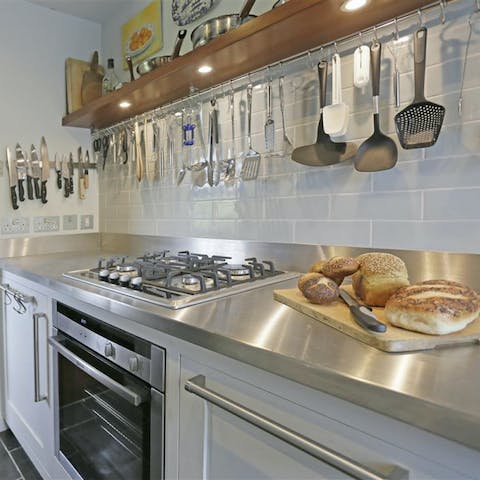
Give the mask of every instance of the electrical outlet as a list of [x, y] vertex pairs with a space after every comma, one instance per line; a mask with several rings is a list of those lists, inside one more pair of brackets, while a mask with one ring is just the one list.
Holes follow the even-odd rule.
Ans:
[[34, 217], [33, 222], [33, 228], [34, 232], [51, 232], [59, 230], [60, 218], [59, 216], [46, 216], [44, 217]]
[[80, 218], [80, 229], [82, 230], [86, 230], [93, 229], [94, 227], [94, 216], [92, 215], [81, 215]]
[[78, 227], [78, 216], [76, 215], [64, 215], [63, 218], [63, 230], [76, 230]]
[[29, 233], [30, 229], [29, 218], [25, 217], [19, 217], [15, 218], [9, 217], [3, 217], [2, 221], [1, 233], [4, 235], [17, 234], [22, 234]]

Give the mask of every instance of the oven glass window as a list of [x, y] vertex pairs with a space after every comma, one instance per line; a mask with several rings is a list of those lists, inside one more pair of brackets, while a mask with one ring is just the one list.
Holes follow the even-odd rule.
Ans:
[[70, 351], [96, 369], [121, 384], [136, 392], [141, 392], [145, 400], [138, 407], [132, 404], [79, 368], [60, 354], [58, 355], [60, 451], [84, 480], [147, 480], [149, 476], [149, 437], [150, 411], [149, 388], [121, 369], [114, 366], [71, 341], [67, 341], [65, 345]]

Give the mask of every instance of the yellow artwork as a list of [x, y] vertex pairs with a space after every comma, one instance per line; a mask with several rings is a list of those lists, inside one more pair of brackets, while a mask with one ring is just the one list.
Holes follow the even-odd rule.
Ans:
[[141, 11], [131, 18], [122, 26], [121, 33], [122, 44], [123, 66], [125, 70], [128, 68], [125, 58], [130, 55], [134, 64], [138, 64], [141, 61], [149, 57], [161, 49], [163, 45], [161, 17], [161, 0], [154, 0]]

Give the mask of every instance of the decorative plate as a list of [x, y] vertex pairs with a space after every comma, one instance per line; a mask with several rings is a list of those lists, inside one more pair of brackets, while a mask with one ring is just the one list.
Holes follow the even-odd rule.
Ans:
[[172, 18], [178, 26], [183, 26], [191, 23], [204, 15], [215, 6], [218, 0], [172, 0]]

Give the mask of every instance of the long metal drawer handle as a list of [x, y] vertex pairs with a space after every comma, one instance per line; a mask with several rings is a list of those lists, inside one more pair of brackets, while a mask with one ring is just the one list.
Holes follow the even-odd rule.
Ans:
[[[39, 319], [44, 318], [47, 322], [48, 326], [48, 318], [46, 314], [42, 313], [34, 313], [33, 316], [34, 338], [33, 344], [34, 348], [34, 402], [38, 403], [42, 401], [48, 401], [48, 385], [47, 388], [47, 394], [43, 395], [40, 394], [40, 387], [39, 354]], [[47, 371], [48, 373], [48, 366]]]
[[104, 386], [110, 389], [136, 407], [142, 404], [146, 399], [145, 395], [137, 393], [117, 382], [82, 359], [73, 353], [58, 340], [65, 340], [64, 336], [59, 335], [49, 338], [48, 342], [55, 350], [66, 358], [87, 374], [96, 380]]
[[255, 412], [205, 387], [205, 376], [199, 375], [185, 382], [185, 390], [196, 395], [213, 404], [267, 432], [314, 457], [359, 480], [407, 480], [410, 472], [398, 466], [389, 466], [386, 473], [375, 472], [338, 453], [303, 436], [274, 421]]

